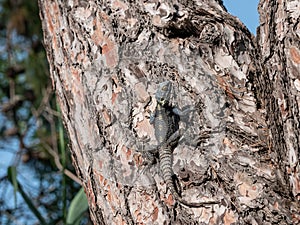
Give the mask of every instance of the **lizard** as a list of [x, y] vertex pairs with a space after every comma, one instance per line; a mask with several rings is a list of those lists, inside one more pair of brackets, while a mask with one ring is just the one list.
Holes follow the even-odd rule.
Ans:
[[172, 167], [172, 162], [173, 150], [176, 148], [184, 130], [179, 129], [179, 125], [180, 117], [185, 116], [194, 109], [188, 108], [182, 111], [179, 109], [170, 105], [170, 100], [172, 88], [172, 85], [170, 81], [166, 81], [159, 84], [157, 90], [155, 94], [155, 98], [157, 102], [156, 108], [154, 112], [150, 117], [150, 122], [154, 127], [155, 137], [158, 143], [156, 150], [158, 153], [160, 168], [161, 172], [167, 188], [171, 193], [174, 199], [180, 203], [187, 206], [192, 207], [202, 207], [206, 205], [213, 204], [218, 204], [218, 201], [194, 202], [189, 202], [185, 200], [180, 196], [175, 187], [172, 177], [174, 173]]

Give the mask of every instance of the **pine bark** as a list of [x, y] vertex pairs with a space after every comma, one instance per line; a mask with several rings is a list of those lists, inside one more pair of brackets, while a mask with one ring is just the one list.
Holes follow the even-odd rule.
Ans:
[[299, 200], [300, 194], [299, 160], [300, 140], [299, 130], [300, 88], [300, 51], [299, 46], [300, 28], [299, 24], [300, 6], [299, 1], [266, 2], [262, 0], [259, 6], [260, 20], [261, 25], [258, 30], [258, 35], [257, 39], [263, 78], [261, 84], [261, 88], [263, 95], [264, 102], [268, 117], [268, 125], [270, 130], [270, 134], [272, 153], [271, 158], [276, 169], [277, 177], [276, 183], [282, 195], [292, 196]]
[[[67, 1], [59, 0], [47, 1], [39, 0], [41, 17], [43, 25], [45, 47], [47, 52], [53, 84], [55, 88], [70, 141], [70, 149], [75, 167], [88, 196], [91, 217], [95, 224], [295, 224], [300, 222], [299, 187], [299, 93], [300, 89], [299, 8], [297, 1], [264, 1], [259, 5], [260, 21], [257, 38], [253, 36], [241, 22], [227, 12], [220, 1], [186, 1], [182, 0], [162, 1], [94, 1]], [[170, 79], [174, 88], [172, 104], [180, 108], [191, 105], [197, 109], [181, 126], [185, 129], [184, 140], [174, 149], [173, 166], [182, 197], [191, 202], [219, 199], [221, 204], [200, 208], [189, 208], [177, 203], [166, 187], [156, 164], [145, 167], [147, 160], [138, 150], [156, 145], [153, 128], [148, 119], [156, 104], [154, 97], [157, 84]]]

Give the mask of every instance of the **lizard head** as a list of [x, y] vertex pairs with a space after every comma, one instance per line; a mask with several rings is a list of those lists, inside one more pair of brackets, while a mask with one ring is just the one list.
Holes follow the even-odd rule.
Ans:
[[159, 84], [158, 87], [155, 97], [158, 103], [162, 105], [168, 104], [168, 101], [169, 103], [172, 87], [172, 85], [170, 81], [166, 81]]

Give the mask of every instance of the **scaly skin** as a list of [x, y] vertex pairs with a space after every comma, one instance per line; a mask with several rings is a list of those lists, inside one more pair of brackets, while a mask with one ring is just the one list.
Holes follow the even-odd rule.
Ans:
[[151, 117], [150, 122], [154, 125], [155, 131], [155, 136], [158, 142], [158, 147], [160, 167], [165, 182], [167, 187], [170, 191], [175, 200], [184, 205], [191, 207], [200, 207], [211, 204], [217, 204], [217, 201], [210, 201], [204, 202], [190, 203], [185, 200], [178, 194], [174, 185], [172, 177], [173, 173], [172, 164], [172, 156], [173, 150], [178, 144], [178, 142], [181, 136], [181, 130], [179, 130], [179, 122], [180, 118], [178, 114], [185, 114], [191, 111], [181, 112], [178, 108], [174, 108], [169, 105], [169, 101], [172, 89], [171, 82], [167, 81], [166, 82], [160, 83], [156, 93], [157, 104], [154, 116]]

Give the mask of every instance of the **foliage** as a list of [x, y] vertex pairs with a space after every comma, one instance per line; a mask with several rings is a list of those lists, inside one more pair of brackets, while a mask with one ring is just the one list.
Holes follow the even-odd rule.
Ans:
[[42, 45], [42, 34], [41, 25], [38, 14], [38, 6], [37, 1], [16, 0], [0, 0], [0, 7], [0, 111], [0, 149], [3, 160], [0, 165], [0, 200], [1, 204], [0, 211], [0, 224], [28, 224], [41, 223], [66, 224], [68, 214], [67, 210], [72, 199], [81, 186], [73, 180], [77, 179], [74, 173], [66, 147], [65, 134], [49, 77], [49, 71], [45, 52]]

